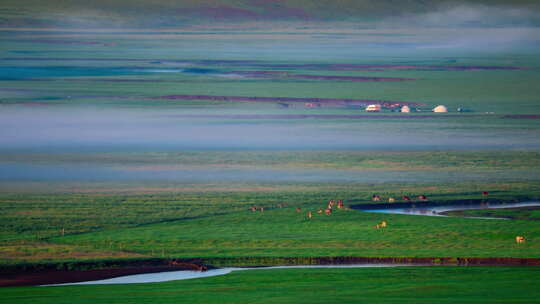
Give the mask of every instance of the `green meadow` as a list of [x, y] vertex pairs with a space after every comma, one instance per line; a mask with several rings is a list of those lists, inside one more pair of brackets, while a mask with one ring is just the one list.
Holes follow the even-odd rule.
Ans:
[[[423, 38], [405, 30], [382, 32], [355, 30], [343, 35], [317, 30], [295, 34], [293, 30], [257, 32], [113, 31], [3, 30], [0, 34], [8, 38], [0, 46], [0, 226], [0, 268], [7, 269], [53, 265], [59, 268], [79, 267], [77, 262], [95, 262], [92, 267], [119, 260], [196, 258], [215, 266], [248, 265], [251, 258], [271, 264], [281, 258], [340, 257], [457, 257], [540, 258], [540, 228], [537, 209], [459, 211], [443, 217], [369, 213], [347, 208], [336, 210], [329, 216], [317, 213], [331, 200], [343, 199], [346, 206], [372, 202], [372, 194], [381, 195], [386, 206], [388, 198], [428, 196], [428, 201], [443, 204], [465, 199], [512, 202], [540, 200], [540, 127], [538, 99], [540, 92], [540, 59], [534, 50], [509, 48], [502, 51], [424, 48]], [[238, 271], [221, 277], [135, 285], [1, 288], [0, 295], [7, 303], [90, 303], [184, 302], [189, 303], [362, 303], [538, 303], [538, 267], [445, 267], [354, 268], [349, 269], [281, 269]], [[363, 99], [421, 103], [419, 112], [407, 114], [383, 109], [382, 113], [365, 113], [362, 106], [327, 105], [311, 108], [304, 102], [248, 102], [196, 99], [165, 99], [171, 95]], [[256, 71], [288, 73], [292, 75], [409, 78], [403, 81], [352, 81], [348, 78], [313, 79], [288, 76], [254, 77]], [[442, 103], [448, 107], [450, 113], [433, 114], [430, 109]], [[526, 243], [515, 244], [516, 235], [526, 236]], [[383, 220], [389, 225], [382, 230], [374, 227]], [[353, 64], [374, 65], [370, 68], [346, 67]], [[478, 219], [465, 216], [512, 218], [508, 219]], [[375, 44], [381, 36], [391, 46]]]
[[[451, 183], [443, 185], [401, 184], [307, 184], [293, 186], [270, 184], [246, 184], [242, 185], [206, 184], [160, 186], [131, 183], [110, 188], [98, 184], [77, 189], [78, 193], [2, 193], [2, 253], [4, 264], [11, 264], [146, 257], [180, 258], [213, 257], [289, 257], [346, 256], [399, 257], [537, 257], [540, 253], [537, 240], [539, 225], [526, 219], [508, 221], [471, 219], [456, 217], [432, 217], [370, 213], [353, 210], [335, 210], [331, 216], [316, 213], [332, 199], [343, 199], [346, 206], [371, 202], [371, 195], [378, 194], [385, 200], [390, 197], [426, 195], [431, 202], [444, 203], [465, 199], [482, 199], [481, 191], [490, 191], [490, 199], [509, 202], [538, 199], [540, 191], [536, 182], [469, 184]], [[528, 240], [525, 244], [515, 244], [515, 235], [526, 235]], [[388, 229], [378, 230], [373, 227], [384, 219], [389, 223]], [[263, 207], [264, 211], [251, 212], [251, 206]], [[307, 216], [309, 210], [314, 215], [311, 220]]]
[[23, 287], [2, 289], [2, 298], [9, 303], [90, 303], [100, 302], [115, 303], [145, 303], [149, 301], [163, 303], [176, 303], [180, 302], [197, 303], [355, 303], [363, 302], [376, 303], [538, 303], [539, 285], [538, 281], [540, 273], [537, 268], [515, 267], [400, 267], [396, 268], [316, 269], [280, 269], [240, 271], [217, 277], [171, 282], [128, 285], [110, 285], [47, 287]]

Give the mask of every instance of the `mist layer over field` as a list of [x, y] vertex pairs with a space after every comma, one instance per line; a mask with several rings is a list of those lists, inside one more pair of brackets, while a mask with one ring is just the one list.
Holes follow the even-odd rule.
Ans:
[[[190, 110], [160, 109], [144, 110], [84, 109], [32, 108], [13, 106], [4, 108], [0, 115], [2, 150], [59, 151], [65, 150], [82, 152], [111, 150], [120, 151], [129, 151], [133, 150], [154, 151], [173, 149], [195, 150], [200, 149], [265, 149], [276, 150], [299, 149], [424, 150], [458, 150], [495, 148], [499, 149], [518, 148], [536, 148], [540, 146], [537, 129], [525, 130], [502, 126], [496, 129], [468, 128], [467, 123], [441, 118], [431, 118], [431, 124], [437, 121], [437, 127], [423, 127], [426, 123], [421, 118], [404, 121], [390, 116], [380, 119], [373, 119], [368, 116], [357, 119], [337, 118], [329, 120], [315, 119], [276, 119], [275, 115], [267, 119], [240, 119], [226, 116], [219, 118], [225, 109]], [[211, 118], [197, 117], [201, 114], [210, 115]]]
[[[1, 181], [112, 181], [237, 182], [426, 182], [434, 180], [444, 182], [485, 179], [493, 181], [535, 180], [536, 155], [525, 155], [531, 168], [513, 163], [498, 167], [499, 154], [478, 156], [480, 152], [535, 153], [540, 147], [539, 103], [540, 51], [540, 7], [533, 1], [417, 1], [396, 4], [392, 1], [199, 1], [155, 1], [151, 4], [131, 1], [47, 1], [6, 1], [0, 5], [0, 160]], [[441, 162], [406, 165], [409, 158], [424, 157], [407, 153], [420, 151], [437, 155], [444, 150], [462, 152], [452, 166]], [[177, 153], [194, 152], [193, 160], [172, 158], [164, 163], [149, 156], [153, 153]], [[357, 157], [335, 165], [349, 151], [374, 155], [373, 163], [363, 165]], [[266, 164], [274, 152], [294, 151], [298, 163], [276, 156], [276, 163]], [[307, 162], [309, 150], [331, 153], [313, 163]], [[475, 158], [494, 167], [464, 166], [459, 162]], [[247, 156], [248, 165], [239, 161], [246, 151], [267, 151], [264, 157]], [[365, 113], [368, 104], [383, 104], [383, 113]], [[109, 153], [116, 153], [113, 161], [88, 161]], [[406, 114], [397, 112], [402, 105], [409, 105], [419, 112]], [[387, 163], [386, 152], [401, 152], [399, 159]], [[436, 105], [446, 105], [450, 113], [431, 113]], [[219, 163], [208, 162], [208, 152], [218, 153]], [[127, 161], [133, 152], [140, 153], [137, 163]]]

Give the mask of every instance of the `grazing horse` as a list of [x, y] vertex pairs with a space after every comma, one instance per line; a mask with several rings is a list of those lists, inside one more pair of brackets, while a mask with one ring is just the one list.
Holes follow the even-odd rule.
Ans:
[[298, 213], [301, 212], [301, 208], [296, 208], [296, 212]]
[[404, 196], [401, 198], [405, 201], [410, 201], [411, 200], [409, 196]]
[[379, 195], [373, 195], [372, 197], [372, 201], [380, 201], [381, 199]]
[[525, 237], [521, 236], [516, 236], [516, 243], [524, 243], [525, 241]]
[[321, 210], [320, 208], [317, 212], [318, 214], [322, 214], [323, 212], [322, 208]]
[[253, 212], [257, 211], [257, 207], [256, 206], [252, 206], [251, 208], [250, 206], [250, 210]]
[[338, 200], [338, 209], [343, 209], [344, 206], [343, 201], [344, 200]]
[[311, 219], [312, 217], [312, 213], [310, 210], [307, 214], [308, 218]]
[[328, 208], [325, 210], [325, 214], [327, 215], [331, 215], [332, 211], [332, 209]]
[[419, 194], [418, 199], [422, 201], [426, 201], [427, 199], [428, 198], [424, 195], [420, 195]]

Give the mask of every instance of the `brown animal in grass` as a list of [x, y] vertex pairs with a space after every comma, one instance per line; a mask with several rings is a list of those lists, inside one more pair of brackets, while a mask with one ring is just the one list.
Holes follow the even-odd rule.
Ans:
[[418, 195], [418, 199], [422, 201], [426, 201], [427, 199], [428, 198], [424, 195], [420, 195], [419, 197]]
[[296, 208], [296, 212], [298, 213], [301, 212], [301, 208]]
[[339, 200], [338, 203], [338, 209], [343, 209], [344, 207], [343, 200]]
[[250, 206], [250, 210], [253, 212], [257, 211], [257, 207], [256, 206], [252, 206], [251, 208]]
[[325, 210], [325, 214], [327, 215], [331, 215], [332, 211], [332, 209], [328, 208]]
[[482, 193], [483, 196], [488, 196], [489, 194], [489, 193], [485, 191], [483, 192]]
[[409, 196], [404, 196], [401, 198], [405, 201], [410, 201], [411, 200]]
[[524, 243], [525, 241], [525, 237], [521, 236], [516, 236], [516, 243]]
[[372, 197], [372, 201], [381, 201], [381, 199], [379, 195], [373, 195]]
[[310, 210], [307, 215], [310, 220], [312, 217], [312, 213]]
[[323, 212], [322, 208], [321, 210], [320, 208], [317, 212], [318, 214], [322, 214]]
[[335, 203], [334, 200], [330, 200], [328, 204], [327, 208], [332, 209], [332, 207], [333, 207]]
[[375, 226], [376, 229], [379, 229], [387, 227], [387, 223], [386, 221], [382, 221], [382, 222], [376, 225]]
[[391, 197], [389, 197], [388, 200], [389, 203], [394, 203], [395, 202], [395, 198]]

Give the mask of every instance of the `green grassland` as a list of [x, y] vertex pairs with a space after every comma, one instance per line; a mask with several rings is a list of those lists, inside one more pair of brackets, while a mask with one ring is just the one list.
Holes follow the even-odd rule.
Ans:
[[[160, 184], [161, 188], [143, 183], [137, 187], [132, 184], [128, 187], [106, 185], [105, 189], [76, 193], [2, 193], [2, 233], [1, 254], [5, 264], [31, 263], [142, 257], [238, 257], [261, 256], [275, 257], [290, 256], [303, 257], [312, 256], [414, 256], [425, 257], [442, 256], [465, 257], [538, 257], [540, 253], [538, 244], [538, 226], [526, 220], [506, 221], [374, 214], [351, 210], [339, 210], [328, 216], [316, 214], [317, 209], [324, 209], [329, 199], [344, 199], [347, 205], [370, 202], [371, 195], [376, 192], [384, 197], [426, 194], [432, 201], [444, 203], [457, 199], [479, 199], [481, 191], [490, 191], [490, 198], [508, 201], [540, 198], [540, 191], [536, 182], [506, 182], [486, 184], [464, 184], [452, 183], [441, 185], [400, 184], [312, 184], [294, 185], [260, 184], [228, 185], [174, 185], [169, 189]], [[513, 239], [516, 235], [526, 235], [529, 242], [517, 246]], [[387, 230], [376, 230], [373, 226], [383, 220], [390, 222]], [[254, 205], [265, 208], [264, 212], [248, 211]], [[315, 217], [307, 219], [307, 211], [312, 211]], [[278, 204], [286, 204], [286, 208], [278, 208]]]
[[[313, 38], [311, 34], [297, 36], [290, 33], [267, 38], [253, 37], [248, 33], [222, 36], [216, 41], [213, 36], [204, 35], [193, 37], [171, 33], [162, 38], [152, 35], [91, 33], [91, 35], [48, 32], [42, 33], [15, 33], [0, 46], [3, 67], [49, 68], [34, 75], [39, 81], [24, 79], [9, 79], [13, 74], [0, 78], [0, 89], [8, 89], [1, 98], [3, 104], [42, 102], [52, 105], [83, 105], [151, 107], [202, 107], [222, 105], [235, 112], [240, 106], [244, 109], [284, 113], [335, 113], [336, 109], [281, 109], [275, 105], [250, 105], [234, 103], [199, 101], [149, 100], [148, 98], [173, 94], [284, 97], [351, 98], [422, 102], [428, 110], [439, 104], [444, 104], [454, 111], [461, 106], [478, 113], [493, 112], [497, 114], [526, 114], [537, 113], [537, 99], [540, 94], [539, 88], [533, 85], [540, 77], [538, 68], [540, 64], [537, 57], [526, 53], [512, 52], [492, 54], [476, 53], [464, 55], [450, 51], [428, 52], [414, 49], [413, 53], [380, 55], [380, 49], [368, 47], [356, 54], [358, 44], [367, 44], [378, 38], [366, 38], [361, 35], [343, 41], [330, 38]], [[403, 64], [454, 66], [470, 65], [497, 66], [513, 66], [527, 68], [522, 70], [493, 70], [461, 71], [431, 70], [331, 71], [322, 68], [305, 70], [301, 65], [306, 63]], [[356, 82], [331, 80], [232, 78], [216, 76], [221, 73], [229, 73], [236, 70], [276, 70], [302, 74], [347, 76], [390, 77], [414, 78], [414, 81], [392, 82]], [[208, 69], [213, 72], [205, 74], [172, 73], [116, 75], [111, 69], [132, 68], [172, 69], [186, 67], [165, 60], [181, 60], [190, 68]], [[55, 71], [63, 67], [81, 68], [80, 74], [63, 76]], [[245, 65], [235, 66], [234, 60], [260, 59], [255, 66]], [[335, 49], [321, 57], [318, 45], [336, 45]], [[261, 68], [256, 65], [261, 64], [293, 64], [285, 68]], [[76, 44], [80, 42], [95, 41], [112, 44], [108, 46]], [[234, 61], [217, 63], [195, 61], [209, 58]], [[287, 42], [282, 46], [268, 43], [283, 36]], [[336, 112], [351, 114], [355, 110], [338, 108]], [[263, 52], [254, 50], [262, 44], [269, 47]], [[132, 82], [112, 82], [116, 79], [136, 81]], [[66, 41], [67, 45], [54, 43], [59, 40]], [[289, 38], [298, 40], [291, 45]], [[29, 90], [22, 94], [15, 90]], [[122, 61], [129, 58], [136, 61]], [[156, 82], [135, 82], [138, 80]]]
[[0, 160], [4, 163], [14, 163], [23, 161], [27, 163], [60, 165], [69, 164], [84, 164], [96, 166], [134, 167], [161, 166], [204, 167], [249, 168], [290, 168], [294, 169], [309, 168], [323, 168], [347, 170], [405, 170], [412, 171], [416, 170], [435, 171], [462, 170], [538, 170], [540, 166], [540, 153], [534, 150], [528, 151], [432, 151], [357, 151], [353, 150], [325, 151], [198, 151], [134, 152], [85, 153], [56, 153], [52, 154], [38, 153], [0, 153]]
[[[312, 38], [322, 33], [295, 34], [276, 32], [260, 35], [252, 33], [119, 33], [114, 32], [1, 31], [6, 40], [0, 46], [0, 66], [15, 68], [0, 75], [0, 108], [6, 118], [34, 111], [47, 114], [68, 113], [73, 109], [111, 111], [123, 123], [128, 111], [158, 117], [144, 125], [163, 123], [166, 134], [169, 126], [210, 125], [224, 128], [231, 125], [247, 130], [263, 126], [281, 126], [283, 134], [304, 127], [301, 138], [315, 138], [322, 133], [348, 136], [359, 141], [365, 133], [396, 140], [386, 149], [336, 149], [341, 137], [330, 138], [328, 148], [288, 150], [279, 144], [266, 150], [240, 149], [181, 150], [149, 144], [143, 151], [109, 145], [96, 152], [76, 145], [51, 151], [36, 145], [28, 149], [0, 146], [0, 268], [18, 265], [159, 258], [229, 258], [237, 264], [250, 257], [264, 258], [338, 256], [381, 257], [503, 257], [540, 258], [540, 229], [534, 213], [507, 220], [376, 214], [347, 209], [337, 210], [330, 216], [316, 214], [331, 199], [343, 199], [346, 205], [370, 202], [373, 194], [389, 197], [427, 195], [430, 201], [443, 203], [455, 200], [484, 198], [480, 193], [487, 191], [491, 200], [518, 201], [540, 199], [538, 140], [540, 132], [539, 103], [540, 59], [530, 50], [499, 53], [369, 46], [385, 33], [360, 33]], [[206, 303], [285, 302], [400, 302], [423, 303], [513, 302], [532, 303], [538, 300], [538, 268], [478, 267], [414, 267], [383, 269], [256, 270], [200, 280], [141, 285], [1, 289], [2, 298], [11, 303], [40, 302], [170, 302]], [[452, 110], [447, 116], [400, 120], [402, 113], [384, 112], [385, 117], [374, 119], [277, 119], [187, 118], [178, 122], [162, 116], [189, 114], [367, 114], [359, 108], [306, 108], [302, 105], [285, 108], [278, 104], [152, 99], [169, 94], [288, 97], [350, 98], [423, 102], [426, 110], [443, 103]], [[115, 74], [116, 69], [175, 68], [166, 60], [178, 60], [192, 68], [207, 69], [226, 74], [238, 70], [259, 70], [258, 64], [350, 63], [359, 64], [518, 66], [520, 70], [428, 70], [338, 71], [297, 67], [265, 69], [317, 75], [403, 77], [417, 80], [398, 82], [365, 82], [215, 77], [212, 73]], [[411, 148], [408, 144], [416, 139], [457, 141], [444, 147]], [[399, 31], [385, 41], [420, 43], [420, 37]], [[81, 114], [82, 124], [55, 123], [54, 136], [85, 124]], [[227, 172], [248, 171], [242, 178], [214, 178], [219, 169]], [[33, 170], [66, 173], [55, 179], [32, 174]], [[291, 172], [317, 177], [316, 181], [301, 178], [277, 179]], [[17, 139], [22, 130], [2, 129], [2, 138]], [[257, 59], [256, 65], [233, 66], [243, 59]], [[26, 173], [25, 178], [9, 178], [10, 170]], [[158, 175], [160, 171], [175, 172], [185, 179]], [[79, 167], [103, 170], [91, 176]], [[524, 235], [528, 242], [515, 244], [515, 235]], [[384, 219], [389, 225], [384, 230], [373, 227]], [[513, 114], [529, 114], [529, 119], [504, 117]], [[227, 59], [227, 62], [204, 62], [200, 59]], [[468, 113], [456, 113], [457, 106], [472, 110]], [[248, 210], [253, 205], [265, 208], [264, 212]], [[489, 144], [508, 143], [503, 149], [494, 148]], [[63, 75], [69, 68], [78, 68], [78, 73]], [[111, 172], [122, 172], [121, 177], [108, 177]], [[410, 116], [434, 115], [425, 111]], [[315, 213], [312, 219], [307, 218], [307, 211]]]
[[150, 284], [86, 286], [2, 288], [2, 298], [9, 303], [93, 303], [97, 302], [118, 303], [146, 303], [150, 301], [162, 303], [302, 303], [469, 303], [538, 303], [540, 273], [537, 268], [507, 267], [474, 267], [470, 268], [448, 267], [404, 267], [400, 268], [330, 269], [280, 269], [239, 271], [218, 277]]

